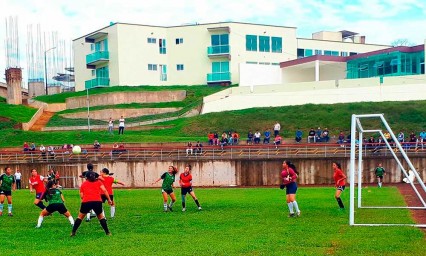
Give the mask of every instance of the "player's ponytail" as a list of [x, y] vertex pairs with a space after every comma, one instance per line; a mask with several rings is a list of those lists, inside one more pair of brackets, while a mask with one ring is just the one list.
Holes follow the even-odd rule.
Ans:
[[286, 162], [289, 167], [290, 168], [298, 175], [299, 175], [299, 171], [298, 173], [296, 166], [292, 163], [293, 162], [287, 161]]

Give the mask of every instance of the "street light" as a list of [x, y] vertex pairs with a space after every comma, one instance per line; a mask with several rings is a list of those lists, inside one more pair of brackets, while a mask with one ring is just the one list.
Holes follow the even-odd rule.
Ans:
[[45, 66], [44, 64], [45, 74], [45, 87], [46, 95], [48, 95], [48, 89], [47, 74], [47, 60], [46, 56], [47, 52], [56, 48], [56, 47], [56, 46], [49, 49], [44, 51], [44, 62]]

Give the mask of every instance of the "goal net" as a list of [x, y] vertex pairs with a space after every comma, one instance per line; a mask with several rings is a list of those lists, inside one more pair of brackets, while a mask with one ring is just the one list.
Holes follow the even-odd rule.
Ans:
[[[357, 115], [353, 114], [351, 122], [351, 143], [350, 166], [350, 204], [349, 225], [367, 226], [391, 226], [404, 225], [420, 227], [426, 227], [426, 223], [413, 224], [395, 223], [355, 223], [355, 212], [360, 212], [355, 210], [355, 200], [357, 199], [356, 209], [368, 208], [373, 209], [385, 208], [392, 209], [401, 209], [426, 210], [426, 206], [425, 199], [414, 184], [416, 183], [420, 185], [420, 189], [426, 192], [426, 187], [418, 172], [411, 162], [401, 144], [395, 135], [382, 114], [371, 114]], [[363, 165], [363, 139], [366, 133], [372, 133], [379, 134], [383, 141], [383, 148], [392, 155], [404, 176], [404, 181], [410, 185], [421, 203], [421, 206], [395, 206], [391, 204], [388, 206], [379, 205], [381, 206], [363, 206], [363, 189], [362, 187], [363, 173], [362, 169]], [[380, 123], [379, 128], [373, 129], [364, 129], [361, 121], [366, 119], [375, 119], [375, 121], [379, 120]], [[393, 142], [393, 146], [388, 142], [381, 128], [384, 127], [389, 133]], [[396, 152], [400, 152], [400, 157], [402, 157], [408, 165], [408, 171], [403, 165], [398, 157]], [[355, 191], [357, 191], [357, 196], [355, 196]], [[355, 187], [355, 183], [357, 183], [357, 188]]]

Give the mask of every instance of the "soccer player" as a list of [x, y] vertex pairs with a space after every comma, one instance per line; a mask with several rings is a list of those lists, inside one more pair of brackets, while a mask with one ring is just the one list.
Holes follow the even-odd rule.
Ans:
[[70, 236], [75, 236], [77, 230], [81, 224], [83, 219], [90, 210], [94, 211], [103, 229], [107, 235], [111, 235], [107, 225], [107, 222], [104, 216], [102, 206], [102, 201], [100, 191], [106, 196], [109, 204], [111, 205], [112, 203], [107, 190], [100, 180], [97, 179], [95, 172], [91, 171], [86, 173], [86, 178], [87, 180], [83, 182], [80, 188], [80, 196], [82, 201], [78, 216], [74, 223], [72, 231]]
[[[101, 172], [101, 176], [103, 179], [101, 181], [105, 187], [111, 199], [112, 203], [110, 206], [110, 214], [111, 218], [114, 218], [115, 214], [115, 204], [113, 196], [113, 190], [112, 185], [115, 184], [119, 184], [123, 186], [126, 184], [112, 177], [113, 173], [110, 173], [108, 169], [107, 168], [103, 168]], [[105, 194], [101, 194], [102, 201], [104, 204], [107, 200], [107, 198]]]
[[297, 176], [297, 171], [295, 166], [289, 161], [283, 161], [282, 166], [283, 168], [281, 173], [282, 183], [280, 187], [282, 189], [286, 188], [286, 199], [289, 210], [289, 215], [288, 217], [300, 216], [301, 212], [299, 209], [298, 204], [296, 200], [296, 196], [297, 186], [296, 182]]
[[341, 165], [339, 163], [335, 162], [333, 162], [332, 167], [334, 171], [333, 178], [334, 179], [336, 188], [335, 197], [341, 210], [345, 209], [342, 201], [340, 197], [341, 193], [345, 190], [345, 184], [346, 176], [341, 169]]
[[74, 225], [74, 221], [73, 218], [70, 213], [65, 206], [64, 203], [65, 202], [64, 197], [61, 191], [57, 189], [57, 186], [54, 180], [50, 180], [47, 184], [47, 190], [45, 194], [44, 193], [44, 198], [49, 204], [46, 208], [42, 210], [38, 219], [37, 225], [36, 228], [40, 228], [43, 221], [44, 217], [50, 215], [56, 211], [65, 216], [69, 221], [72, 227]]
[[15, 177], [12, 173], [11, 175], [11, 170], [10, 166], [5, 168], [5, 173], [1, 174], [0, 177], [0, 184], [1, 182], [0, 189], [0, 216], [2, 216], [3, 212], [3, 204], [6, 196], [8, 203], [8, 216], [13, 216], [12, 211], [12, 189], [15, 190], [16, 188]]
[[[175, 180], [175, 176], [177, 172], [177, 168], [173, 166], [169, 166], [168, 171], [168, 172], [163, 173], [161, 177], [154, 182], [152, 184], [156, 183], [162, 179], [163, 180], [162, 187], [162, 193], [164, 202], [163, 207], [164, 205], [164, 212], [167, 212], [168, 210], [173, 211], [172, 207], [176, 200], [176, 197], [173, 191], [173, 184]], [[170, 196], [171, 200], [170, 204], [168, 204], [168, 195]]]
[[32, 169], [31, 174], [31, 176], [29, 180], [30, 188], [30, 193], [32, 193], [34, 188], [36, 193], [36, 197], [34, 201], [34, 204], [40, 208], [42, 210], [46, 208], [42, 201], [43, 195], [46, 190], [44, 182], [48, 179], [38, 174], [36, 169]]
[[377, 178], [378, 182], [378, 187], [381, 188], [382, 186], [383, 176], [386, 175], [385, 170], [382, 166], [382, 163], [379, 163], [377, 167], [375, 169], [375, 174]]
[[[87, 180], [87, 174], [91, 172], [93, 172], [96, 179], [104, 180], [103, 179], [103, 178], [99, 176], [99, 174], [95, 172], [94, 171], [94, 167], [92, 163], [88, 163], [87, 166], [87, 170], [83, 172], [82, 173], [79, 177], [84, 179]], [[86, 214], [86, 222], [88, 222], [90, 221], [92, 216], [96, 216], [95, 212], [92, 210]]]
[[180, 178], [179, 183], [181, 187], [182, 207], [182, 212], [186, 211], [186, 204], [185, 200], [186, 198], [186, 194], [189, 193], [195, 202], [198, 208], [198, 211], [202, 209], [198, 200], [193, 190], [192, 185], [192, 176], [191, 174], [192, 166], [189, 164], [185, 166], [184, 172], [180, 174]]

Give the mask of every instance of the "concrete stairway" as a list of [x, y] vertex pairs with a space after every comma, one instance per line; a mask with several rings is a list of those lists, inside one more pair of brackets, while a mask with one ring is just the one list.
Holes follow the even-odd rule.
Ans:
[[40, 117], [34, 124], [30, 129], [30, 131], [41, 131], [43, 127], [44, 128], [51, 118], [55, 113], [53, 112], [44, 111], [42, 115]]

